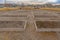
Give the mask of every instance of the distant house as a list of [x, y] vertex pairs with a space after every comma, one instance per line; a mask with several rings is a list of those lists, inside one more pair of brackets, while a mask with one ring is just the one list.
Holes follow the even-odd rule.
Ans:
[[3, 8], [4, 6], [4, 4], [0, 4], [0, 8]]
[[16, 7], [18, 5], [14, 4], [5, 4], [5, 7]]
[[11, 4], [5, 3], [7, 4], [0, 4], [0, 8], [7, 7], [16, 7], [18, 5], [16, 4]]

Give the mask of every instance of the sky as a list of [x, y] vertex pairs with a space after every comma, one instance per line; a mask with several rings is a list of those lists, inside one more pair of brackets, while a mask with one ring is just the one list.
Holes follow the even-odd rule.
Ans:
[[[60, 0], [35, 0], [35, 1], [38, 1], [38, 2], [52, 2], [52, 3], [60, 3]], [[20, 2], [23, 1], [24, 3], [25, 1], [32, 1], [32, 0], [6, 0], [6, 1], [13, 1], [13, 2], [20, 1]], [[5, 0], [0, 0], [0, 3], [4, 3]], [[34, 0], [33, 0], [34, 1]]]
[[4, 0], [0, 0], [0, 3], [4, 3]]

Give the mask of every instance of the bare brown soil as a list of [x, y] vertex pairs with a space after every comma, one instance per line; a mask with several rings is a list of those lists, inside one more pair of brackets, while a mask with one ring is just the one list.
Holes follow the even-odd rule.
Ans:
[[26, 22], [22, 21], [0, 21], [0, 28], [24, 28], [24, 23]]
[[60, 22], [50, 21], [36, 21], [36, 24], [38, 28], [60, 28]]

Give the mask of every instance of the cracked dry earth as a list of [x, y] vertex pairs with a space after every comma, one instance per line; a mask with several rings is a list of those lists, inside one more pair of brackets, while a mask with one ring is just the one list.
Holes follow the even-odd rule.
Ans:
[[26, 30], [22, 32], [23, 31], [16, 31], [12, 32], [8, 31], [9, 32], [3, 32], [5, 31], [0, 32], [0, 40], [58, 40], [57, 34], [54, 32], [36, 32], [35, 25], [34, 26], [34, 21], [33, 12], [30, 11], [30, 14], [27, 16], [29, 16], [27, 25]]

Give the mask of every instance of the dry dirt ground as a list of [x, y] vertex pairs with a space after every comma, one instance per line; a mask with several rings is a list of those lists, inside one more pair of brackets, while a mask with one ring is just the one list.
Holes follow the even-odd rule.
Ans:
[[[15, 32], [7, 31], [8, 32], [2, 31], [0, 33], [0, 40], [59, 40], [57, 34], [54, 32], [37, 32], [34, 24], [34, 16], [33, 16], [35, 12], [37, 13], [37, 12], [41, 13], [39, 12], [43, 12], [45, 11], [31, 11], [33, 10], [27, 11], [23, 11], [22, 9], [21, 13], [26, 13], [24, 12], [28, 13], [28, 15], [27, 22], [28, 20], [27, 26], [25, 30], [26, 31], [13, 31]], [[13, 11], [16, 13], [17, 15], [17, 11]], [[4, 12], [0, 12], [1, 13], [6, 13]], [[7, 12], [10, 13], [14, 13], [12, 12]], [[45, 10], [46, 14], [48, 11], [46, 12]], [[20, 12], [19, 11], [19, 13], [20, 13]]]

